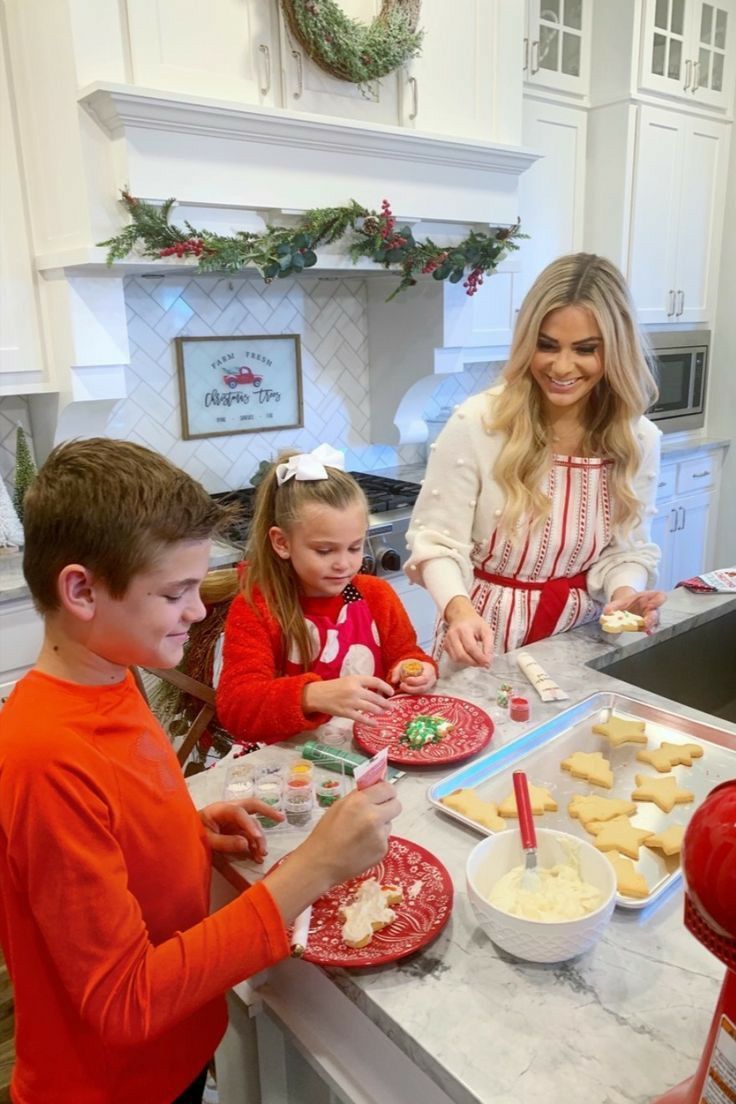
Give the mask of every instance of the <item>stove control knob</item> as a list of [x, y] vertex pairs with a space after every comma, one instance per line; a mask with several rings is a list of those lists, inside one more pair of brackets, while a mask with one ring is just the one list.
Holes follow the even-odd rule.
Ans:
[[359, 573], [373, 575], [376, 571], [376, 564], [375, 557], [370, 553], [366, 553], [363, 557]]
[[382, 570], [386, 572], [398, 572], [401, 568], [401, 559], [399, 553], [393, 548], [387, 547], [379, 550], [378, 562]]

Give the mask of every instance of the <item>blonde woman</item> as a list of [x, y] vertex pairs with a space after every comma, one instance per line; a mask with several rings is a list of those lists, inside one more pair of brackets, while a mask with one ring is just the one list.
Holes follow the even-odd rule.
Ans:
[[456, 410], [433, 447], [424, 484], [413, 513], [408, 538], [411, 554], [406, 569], [410, 578], [430, 590], [441, 616], [434, 649], [465, 665], [488, 666], [494, 652], [505, 652], [595, 619], [601, 611], [628, 610], [644, 617], [647, 632], [655, 628], [664, 595], [653, 589], [660, 553], [649, 537], [659, 468], [660, 431], [642, 415], [654, 401], [656, 386], [644, 356], [629, 292], [620, 271], [604, 258], [582, 253], [559, 258], [540, 274], [522, 304], [501, 385], [469, 399]]

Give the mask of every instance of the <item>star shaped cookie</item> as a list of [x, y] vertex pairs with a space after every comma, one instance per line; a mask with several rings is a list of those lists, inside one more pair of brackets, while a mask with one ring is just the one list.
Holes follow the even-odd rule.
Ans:
[[609, 761], [599, 752], [588, 753], [577, 751], [561, 763], [561, 768], [571, 773], [574, 778], [584, 779], [595, 785], [610, 789], [613, 785], [613, 774], [611, 770]]
[[[556, 811], [558, 806], [548, 789], [529, 783], [530, 802], [533, 815], [542, 815], [548, 811]], [[501, 817], [510, 818], [519, 817], [514, 793], [512, 793], [498, 805], [498, 812]]]
[[692, 743], [678, 744], [663, 742], [658, 749], [648, 749], [638, 752], [636, 757], [638, 761], [644, 762], [656, 768], [657, 771], [662, 773], [669, 772], [674, 766], [681, 765], [691, 767], [693, 759], [703, 757], [703, 748]]
[[503, 831], [506, 827], [506, 823], [498, 814], [498, 809], [494, 803], [482, 800], [474, 789], [468, 788], [458, 790], [440, 799], [442, 804], [468, 818], [476, 823], [493, 831]]
[[615, 850], [633, 859], [638, 859], [640, 846], [653, 835], [650, 831], [635, 828], [626, 816], [618, 816], [606, 822], [592, 822], [588, 827], [589, 831], [596, 836], [595, 841], [596, 848], [602, 851]]
[[664, 832], [650, 836], [645, 842], [647, 847], [659, 849], [667, 856], [675, 855], [680, 853], [685, 832], [685, 828], [681, 825], [674, 824], [667, 828]]
[[664, 812], [669, 813], [676, 804], [691, 803], [694, 799], [693, 793], [679, 787], [675, 778], [671, 775], [664, 778], [637, 774], [635, 778], [636, 788], [631, 796], [633, 801], [646, 801], [653, 802]]
[[643, 899], [649, 895], [649, 889], [645, 878], [636, 869], [630, 859], [607, 851], [606, 856], [613, 867], [616, 875], [618, 892], [623, 895]]
[[589, 830], [590, 822], [604, 822], [621, 815], [626, 816], [635, 814], [637, 806], [634, 802], [616, 798], [611, 798], [595, 795], [587, 795], [575, 794], [568, 805], [568, 812], [571, 817], [579, 819], [585, 828]]
[[611, 715], [608, 721], [594, 725], [592, 731], [607, 738], [614, 748], [628, 743], [647, 744], [647, 738], [645, 732], [645, 723], [640, 721], [633, 721]]

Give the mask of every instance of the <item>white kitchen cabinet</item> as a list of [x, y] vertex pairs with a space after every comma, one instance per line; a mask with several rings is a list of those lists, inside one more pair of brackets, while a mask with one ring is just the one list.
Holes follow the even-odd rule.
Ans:
[[722, 450], [701, 451], [690, 452], [681, 459], [662, 462], [658, 485], [657, 512], [652, 522], [652, 540], [660, 547], [662, 554], [659, 570], [658, 587], [666, 591], [684, 580], [717, 566], [712, 562], [722, 463]]
[[523, 229], [530, 239], [523, 241], [518, 255], [520, 268], [514, 279], [514, 304], [517, 309], [533, 281], [542, 269], [555, 258], [582, 249], [585, 182], [587, 115], [585, 109], [551, 101], [525, 94], [523, 108], [523, 144], [544, 155], [519, 178], [519, 213]]
[[[353, 83], [337, 79], [324, 71], [307, 56], [299, 42], [292, 37], [282, 13], [279, 8], [280, 41], [282, 61], [284, 97], [283, 105], [286, 109], [381, 124], [399, 125], [399, 72], [391, 73], [364, 89]], [[380, 0], [341, 0], [341, 7], [350, 18], [368, 22], [375, 18], [381, 7]]]
[[736, 4], [730, 0], [644, 0], [642, 16], [642, 41], [640, 67], [640, 87], [644, 90], [682, 97], [693, 102], [729, 109], [732, 90], [735, 49]]
[[251, 104], [280, 105], [280, 65], [275, 0], [208, 0], [206, 6], [196, 0], [126, 0], [131, 59], [134, 83], [141, 86], [215, 99], [233, 100]]
[[0, 697], [6, 697], [15, 682], [22, 677], [35, 662], [39, 653], [43, 637], [43, 621], [35, 609], [30, 596], [0, 602]]
[[730, 133], [730, 124], [703, 116], [642, 104], [623, 102], [591, 109], [588, 119], [588, 173], [586, 185], [585, 248], [608, 256], [622, 268], [629, 281], [641, 323], [709, 323], [714, 317], [721, 244]]
[[38, 295], [35, 273], [33, 269], [31, 243], [24, 198], [25, 187], [14, 113], [14, 99], [9, 72], [6, 68], [4, 43], [0, 37], [0, 197], [0, 367], [0, 395], [23, 393], [28, 385], [37, 390], [46, 377], [41, 334]]
[[628, 277], [641, 322], [703, 322], [710, 319], [713, 306], [715, 272], [721, 237], [717, 231], [724, 204], [729, 132], [728, 124], [643, 105], [640, 110], [635, 159], [636, 173], [632, 202], [631, 236]]
[[527, 0], [523, 52], [523, 66], [524, 80], [530, 85], [584, 97], [588, 90], [590, 66], [590, 41], [593, 12], [593, 0]]
[[418, 584], [413, 584], [405, 575], [398, 575], [390, 578], [389, 582], [402, 603], [416, 633], [419, 646], [427, 652], [431, 654], [437, 611], [436, 604], [427, 590]]

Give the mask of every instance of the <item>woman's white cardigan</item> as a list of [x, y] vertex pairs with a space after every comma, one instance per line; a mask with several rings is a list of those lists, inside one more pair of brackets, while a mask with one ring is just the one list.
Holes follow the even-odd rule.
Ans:
[[[456, 409], [431, 449], [426, 475], [412, 514], [407, 540], [411, 555], [404, 568], [410, 579], [427, 587], [441, 614], [454, 596], [469, 596], [473, 578], [470, 554], [475, 542], [485, 548], [501, 517], [505, 499], [492, 471], [503, 443], [503, 435], [487, 428], [494, 398], [502, 391], [500, 386], [471, 397]], [[660, 550], [651, 540], [651, 517], [656, 513], [655, 500], [659, 468], [661, 431], [643, 416], [635, 428], [641, 451], [641, 461], [633, 481], [633, 489], [642, 506], [640, 522], [624, 537], [613, 538], [587, 573], [587, 590], [597, 601], [607, 601], [618, 587], [629, 586], [640, 591], [655, 586]]]

